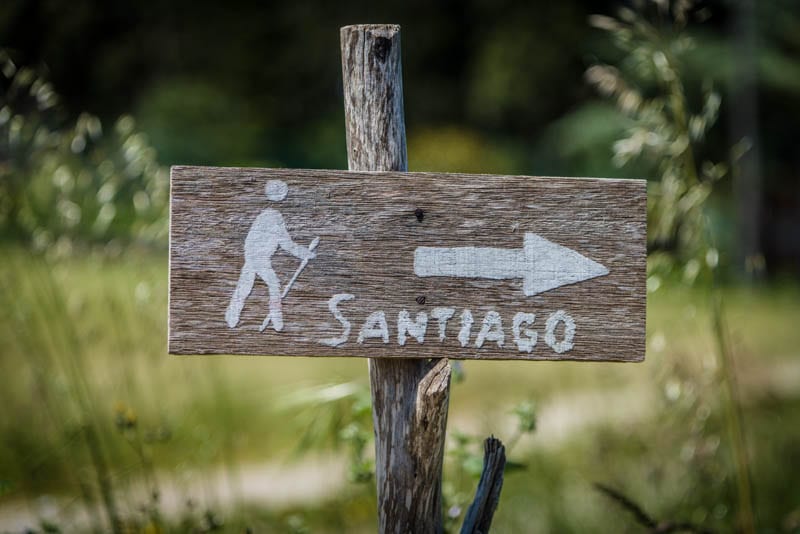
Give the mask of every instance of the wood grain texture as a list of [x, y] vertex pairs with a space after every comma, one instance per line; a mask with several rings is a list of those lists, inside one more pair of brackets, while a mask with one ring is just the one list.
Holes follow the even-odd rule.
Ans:
[[484, 534], [489, 532], [494, 514], [499, 504], [500, 494], [502, 489], [506, 462], [505, 447], [500, 440], [491, 436], [484, 441], [484, 455], [482, 472], [473, 502], [468, 509], [461, 530], [461, 534]]
[[407, 156], [404, 118], [400, 36], [400, 27], [396, 25], [355, 25], [341, 28], [340, 32], [343, 78], [343, 85], [349, 169], [368, 171], [407, 171]]
[[[377, 506], [380, 533], [397, 532], [439, 533], [443, 531], [441, 483], [451, 370], [447, 359], [369, 359], [369, 365], [376, 457]], [[367, 171], [407, 171], [399, 27], [394, 25], [361, 25], [342, 28], [340, 32], [349, 169]], [[370, 187], [366, 177], [363, 187]]]
[[[183, 354], [209, 353], [406, 358], [443, 357], [469, 359], [553, 359], [635, 361], [643, 359], [645, 330], [645, 185], [644, 181], [427, 173], [367, 173], [340, 171], [173, 167], [172, 176], [169, 352]], [[421, 246], [521, 248], [524, 234], [530, 231], [607, 266], [610, 274], [526, 297], [520, 281], [415, 276], [413, 268], [415, 248]], [[298, 278], [283, 303], [284, 331], [258, 330], [268, 310], [266, 285], [257, 279], [236, 328], [228, 328], [224, 315], [243, 265], [243, 244], [251, 224], [268, 207], [280, 210], [292, 239], [306, 246], [315, 236], [320, 238], [315, 257]], [[397, 319], [403, 309], [412, 317], [438, 307], [454, 308], [455, 314], [447, 323], [445, 340], [439, 341], [437, 320], [429, 318], [423, 343], [409, 336], [404, 346], [398, 344]], [[563, 309], [576, 321], [573, 349], [559, 354], [544, 342], [546, 318]], [[532, 353], [521, 352], [514, 343], [511, 322], [516, 312], [534, 313], [538, 339]], [[503, 346], [487, 341], [479, 349], [474, 344], [484, 316], [493, 310], [500, 314], [505, 335]], [[352, 326], [347, 342], [333, 348], [320, 341], [342, 335], [342, 327], [327, 307], [332, 295], [343, 293], [355, 295], [338, 307]], [[384, 311], [388, 328], [388, 342], [368, 338], [360, 345], [356, 340], [368, 314]], [[283, 286], [299, 266], [299, 260], [280, 251], [271, 262]], [[276, 178], [288, 183], [288, 198], [272, 203], [263, 195], [266, 182]], [[463, 309], [470, 309], [474, 319], [468, 346], [462, 347], [457, 338]], [[560, 326], [555, 337], [564, 336]]]
[[372, 359], [370, 363], [370, 375], [376, 454], [376, 478], [378, 497], [379, 532], [400, 534], [409, 532], [434, 533], [443, 531], [441, 483], [451, 370], [447, 359], [380, 360]]

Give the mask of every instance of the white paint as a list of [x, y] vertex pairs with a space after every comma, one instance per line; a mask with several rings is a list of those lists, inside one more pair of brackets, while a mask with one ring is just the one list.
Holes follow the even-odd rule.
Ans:
[[[277, 210], [269, 208], [261, 212], [251, 226], [245, 239], [244, 248], [245, 261], [238, 282], [225, 313], [226, 324], [231, 328], [236, 327], [239, 322], [242, 309], [253, 288], [256, 276], [262, 279], [269, 289], [269, 314], [262, 324], [260, 330], [264, 330], [271, 320], [274, 331], [283, 331], [282, 300], [299, 274], [308, 262], [316, 256], [313, 251], [318, 239], [308, 248], [294, 242], [288, 232], [282, 214]], [[304, 261], [282, 293], [280, 287], [280, 282], [271, 264], [271, 258], [279, 248]], [[271, 201], [280, 201], [284, 199], [288, 191], [287, 185], [279, 180], [272, 180], [265, 186], [265, 193]]]
[[350, 321], [346, 319], [342, 313], [338, 308], [338, 304], [345, 301], [355, 299], [354, 295], [346, 293], [340, 293], [331, 297], [328, 302], [328, 308], [335, 318], [342, 326], [342, 334], [337, 337], [320, 340], [320, 343], [333, 347], [336, 347], [346, 342], [349, 337], [351, 330], [351, 325]]
[[[307, 265], [310, 258], [304, 258], [292, 277], [287, 284], [281, 296], [281, 300], [285, 298], [296, 280]], [[260, 333], [264, 331], [272, 318], [272, 314], [268, 314], [263, 321], [259, 329]], [[308, 250], [313, 253], [319, 242], [319, 237], [315, 237], [309, 245]]]
[[288, 187], [286, 183], [281, 180], [269, 180], [265, 187], [265, 193], [268, 199], [275, 202], [284, 200], [288, 193]]
[[426, 332], [428, 317], [426, 312], [418, 312], [416, 316], [415, 321], [411, 321], [408, 310], [403, 310], [398, 313], [397, 326], [397, 341], [400, 346], [404, 346], [409, 335], [415, 338], [419, 344], [424, 343], [424, 336]]
[[383, 311], [375, 311], [370, 314], [365, 321], [360, 331], [358, 338], [358, 343], [361, 344], [367, 339], [378, 338], [382, 339], [383, 343], [388, 343], [389, 339], [388, 325]]
[[448, 320], [454, 315], [456, 309], [447, 307], [436, 307], [431, 310], [431, 317], [437, 320], [438, 324], [438, 333], [440, 342], [444, 341], [446, 334], [446, 328]]
[[526, 232], [522, 249], [510, 249], [479, 247], [416, 247], [414, 258], [414, 271], [417, 276], [424, 277], [443, 276], [467, 278], [506, 279], [523, 279], [523, 291], [526, 296], [532, 296], [562, 286], [609, 274], [609, 270], [604, 266], [582, 255], [575, 251], [552, 242], [534, 233]]
[[469, 339], [471, 334], [471, 330], [474, 320], [471, 311], [468, 309], [464, 309], [461, 315], [461, 328], [459, 332], [458, 339], [462, 347], [466, 347], [469, 343]]
[[494, 311], [488, 311], [484, 318], [481, 329], [476, 339], [475, 345], [477, 348], [481, 348], [485, 341], [496, 342], [498, 347], [502, 348], [504, 344], [505, 336], [502, 324], [502, 319], [498, 312]]
[[[546, 323], [545, 343], [556, 352], [560, 354], [571, 350], [574, 346], [573, 341], [576, 328], [575, 322], [571, 316], [562, 310], [558, 310], [549, 316]], [[556, 341], [555, 331], [560, 322], [564, 322], [564, 337], [562, 341]]]
[[[401, 347], [405, 346], [410, 338], [414, 338], [419, 344], [423, 344], [427, 331], [429, 316], [438, 322], [438, 337], [440, 342], [445, 342], [447, 322], [455, 315], [455, 309], [448, 307], [434, 307], [429, 314], [424, 311], [417, 312], [413, 320], [408, 310], [401, 310], [397, 317], [397, 344]], [[576, 327], [574, 319], [562, 309], [549, 315], [545, 325], [544, 340], [548, 347], [559, 354], [573, 350]], [[510, 346], [523, 353], [532, 353], [537, 344], [540, 335], [534, 328], [536, 313], [518, 312], [513, 316], [512, 329], [514, 344]], [[485, 314], [479, 331], [474, 341], [474, 346], [479, 349], [492, 342], [496, 343], [499, 349], [505, 347], [505, 333], [502, 316], [496, 311], [490, 310]], [[341, 334], [336, 337], [320, 339], [319, 343], [333, 347], [339, 347], [348, 342], [352, 327], [352, 323], [343, 313], [339, 306], [344, 302], [355, 300], [355, 296], [348, 293], [337, 293], [328, 300], [328, 309], [342, 328]], [[357, 343], [361, 344], [370, 339], [380, 339], [384, 344], [389, 343], [390, 337], [389, 327], [384, 310], [376, 310], [369, 314], [364, 321], [359, 332]], [[469, 347], [474, 318], [470, 309], [464, 308], [459, 316], [461, 324], [457, 339], [462, 347]], [[557, 339], [559, 327], [563, 323], [563, 336], [561, 340]]]
[[[521, 327], [524, 324], [532, 326], [535, 320], [535, 314], [531, 313], [519, 312], [514, 315], [512, 326], [512, 330], [515, 344], [520, 352], [531, 353], [537, 342], [538, 338], [537, 332], [531, 328], [525, 328], [523, 331]], [[523, 333], [525, 337], [523, 338]]]

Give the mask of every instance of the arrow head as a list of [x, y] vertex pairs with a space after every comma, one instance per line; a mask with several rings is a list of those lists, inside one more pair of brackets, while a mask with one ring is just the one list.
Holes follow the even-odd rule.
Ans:
[[562, 286], [579, 282], [608, 274], [609, 270], [604, 266], [584, 256], [573, 250], [550, 241], [534, 233], [525, 233], [523, 249], [526, 269], [523, 275], [523, 291], [526, 296], [532, 296]]

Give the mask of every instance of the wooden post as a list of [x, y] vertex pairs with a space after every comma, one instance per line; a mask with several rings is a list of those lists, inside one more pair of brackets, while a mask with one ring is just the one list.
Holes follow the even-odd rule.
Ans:
[[[369, 364], [376, 450], [376, 472], [378, 499], [379, 529], [380, 533], [437, 533], [442, 531], [441, 478], [449, 397], [450, 367], [447, 360], [401, 359], [370, 359]], [[359, 25], [343, 27], [340, 32], [349, 170], [366, 171], [408, 171], [404, 120], [400, 40], [400, 27], [396, 25]]]
[[503, 483], [504, 468], [506, 463], [505, 448], [500, 440], [491, 436], [484, 441], [484, 454], [483, 469], [473, 502], [468, 509], [460, 534], [485, 534], [489, 532], [493, 517], [498, 505]]

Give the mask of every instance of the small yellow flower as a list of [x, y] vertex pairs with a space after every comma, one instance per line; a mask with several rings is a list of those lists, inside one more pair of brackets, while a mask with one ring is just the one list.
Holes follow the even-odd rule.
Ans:
[[126, 430], [135, 428], [138, 419], [134, 410], [122, 402], [117, 402], [114, 409], [115, 413], [115, 424], [119, 430]]

